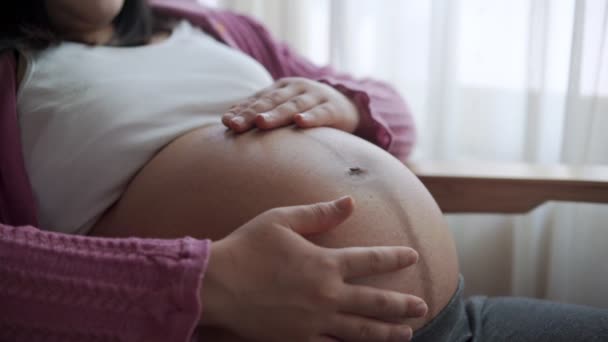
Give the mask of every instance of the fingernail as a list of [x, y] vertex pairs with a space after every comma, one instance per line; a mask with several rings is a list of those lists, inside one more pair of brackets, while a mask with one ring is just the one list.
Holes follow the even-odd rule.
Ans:
[[301, 120], [306, 121], [308, 121], [312, 119], [312, 115], [305, 113], [299, 113], [301, 114], [297, 114], [300, 116]]
[[338, 208], [342, 210], [345, 210], [349, 208], [351, 199], [350, 196], [344, 196], [340, 198], [336, 200], [335, 199], [335, 203]]
[[244, 119], [242, 117], [238, 116], [233, 118], [232, 117], [231, 122], [237, 125], [240, 125], [244, 123]]
[[263, 113], [259, 115], [263, 118], [264, 121], [270, 121], [271, 119], [271, 115], [267, 113]]
[[408, 264], [412, 265], [413, 264], [417, 264], [419, 260], [419, 255], [418, 253], [414, 251], [413, 253], [410, 253], [409, 259], [410, 259]]
[[412, 329], [409, 327], [407, 327], [403, 329], [401, 333], [403, 338], [407, 341], [410, 341], [412, 337], [413, 333]]
[[223, 116], [224, 118], [228, 120], [232, 119], [235, 115], [235, 114], [228, 112], [230, 113], [225, 113]]
[[425, 302], [421, 302], [417, 304], [414, 309], [414, 315], [418, 317], [424, 316], [427, 312], [428, 311], [428, 307]]

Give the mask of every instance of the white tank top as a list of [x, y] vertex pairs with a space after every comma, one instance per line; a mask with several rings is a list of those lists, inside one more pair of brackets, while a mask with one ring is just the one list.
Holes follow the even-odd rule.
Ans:
[[34, 53], [23, 52], [28, 62], [25, 75], [18, 91], [18, 112], [26, 167], [38, 205], [41, 228], [69, 233], [86, 233], [102, 214], [119, 198], [134, 175], [142, 167], [164, 146], [174, 139], [192, 129], [211, 123], [219, 123], [224, 112], [232, 105], [243, 100], [259, 90], [272, 84], [273, 78], [258, 62], [241, 52], [228, 47], [183, 21], [174, 30], [169, 38], [156, 44], [137, 47], [95, 47], [69, 42]]

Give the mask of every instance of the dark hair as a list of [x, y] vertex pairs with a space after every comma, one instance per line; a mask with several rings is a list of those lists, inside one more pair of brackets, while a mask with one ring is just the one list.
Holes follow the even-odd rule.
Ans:
[[[6, 49], [25, 48], [41, 49], [61, 41], [61, 37], [52, 30], [44, 0], [0, 0], [0, 52]], [[155, 31], [161, 29], [167, 29], [168, 21], [157, 20], [153, 14], [147, 0], [125, 0], [123, 7], [113, 22], [115, 29], [115, 35], [109, 45], [124, 46], [133, 46], [147, 43]]]

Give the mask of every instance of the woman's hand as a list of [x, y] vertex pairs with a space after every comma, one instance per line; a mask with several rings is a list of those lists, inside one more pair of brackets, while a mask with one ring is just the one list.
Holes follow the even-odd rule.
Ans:
[[263, 341], [315, 342], [344, 340], [356, 342], [395, 341], [408, 341], [412, 335], [411, 327], [395, 323], [409, 317], [419, 317], [426, 314], [427, 307], [423, 300], [415, 296], [363, 286], [349, 284], [347, 280], [400, 270], [416, 263], [419, 255], [409, 247], [383, 247], [328, 249], [314, 245], [298, 234], [316, 234], [332, 229], [351, 215], [354, 204], [349, 196], [336, 201], [303, 206], [284, 207], [266, 211], [244, 225], [225, 238], [212, 244], [212, 252], [203, 285], [202, 301], [203, 309], [202, 324], [226, 329], [246, 338]]
[[226, 113], [222, 117], [223, 124], [238, 133], [245, 132], [255, 127], [259, 129], [273, 129], [295, 123], [298, 127], [305, 128], [324, 126], [333, 127], [351, 133], [355, 131], [359, 123], [359, 112], [353, 103], [344, 95], [332, 87], [317, 81], [304, 78], [295, 77], [282, 79], [243, 102], [234, 106]]

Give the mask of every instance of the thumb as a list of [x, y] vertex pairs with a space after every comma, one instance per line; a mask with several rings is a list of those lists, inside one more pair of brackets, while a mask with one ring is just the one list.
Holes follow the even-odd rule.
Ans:
[[302, 205], [283, 208], [285, 210], [284, 215], [285, 224], [291, 229], [297, 233], [305, 235], [321, 233], [329, 230], [335, 227], [344, 221], [352, 214], [354, 207], [354, 200], [349, 196], [345, 196], [336, 200], [328, 202], [322, 202], [309, 205]]

